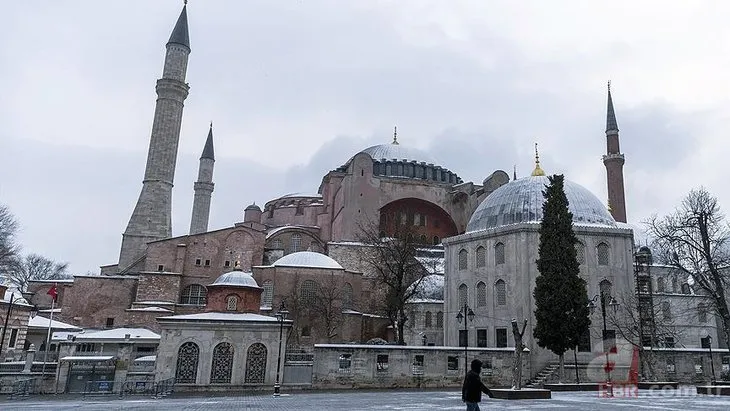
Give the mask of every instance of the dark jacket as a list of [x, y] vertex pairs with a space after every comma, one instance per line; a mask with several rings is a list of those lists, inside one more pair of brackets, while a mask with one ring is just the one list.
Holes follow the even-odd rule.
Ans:
[[462, 401], [467, 402], [480, 402], [482, 393], [483, 392], [491, 398], [492, 394], [491, 392], [481, 381], [479, 373], [475, 372], [474, 370], [470, 370], [467, 374], [465, 378], [462, 390]]

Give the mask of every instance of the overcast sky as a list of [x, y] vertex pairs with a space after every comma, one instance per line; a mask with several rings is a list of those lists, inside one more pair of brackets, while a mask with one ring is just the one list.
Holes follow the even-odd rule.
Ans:
[[[606, 80], [611, 79], [625, 165], [628, 222], [638, 224], [653, 213], [665, 214], [692, 188], [704, 184], [730, 209], [730, 186], [725, 182], [730, 143], [728, 133], [730, 82], [730, 1], [572, 1], [282, 0], [212, 1], [192, 0], [188, 7], [191, 49], [187, 79], [191, 88], [185, 106], [174, 192], [174, 235], [185, 234], [189, 228], [193, 184], [209, 121], [214, 121], [216, 159], [210, 229], [224, 227], [242, 219], [242, 209], [255, 200], [258, 205], [287, 192], [315, 193], [323, 175], [369, 145], [391, 141], [393, 124], [397, 124], [401, 143], [426, 150], [465, 180], [479, 183], [497, 168], [526, 176], [532, 169], [534, 141], [540, 142], [543, 169], [583, 184], [606, 202], [605, 169], [600, 159], [605, 150]], [[182, 7], [182, 1], [15, 1], [4, 5], [0, 31], [0, 202], [8, 205], [19, 221], [24, 250], [68, 262], [73, 273], [98, 272], [99, 265], [117, 262], [122, 234], [140, 191], [155, 101], [154, 82], [160, 77], [166, 42]]]

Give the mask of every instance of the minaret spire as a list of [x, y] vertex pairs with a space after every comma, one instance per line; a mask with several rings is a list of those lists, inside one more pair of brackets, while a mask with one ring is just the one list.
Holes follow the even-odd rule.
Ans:
[[394, 126], [393, 140], [392, 144], [396, 145], [400, 145], [399, 144], [397, 140], [397, 126]]
[[142, 189], [136, 205], [123, 235], [118, 266], [119, 273], [125, 273], [135, 270], [143, 260], [148, 242], [171, 237], [172, 231], [172, 192], [184, 103], [188, 93], [189, 87], [186, 81], [186, 73], [190, 51], [186, 6], [184, 6], [177, 21], [167, 44], [162, 76], [156, 83], [157, 98]]
[[209, 218], [212, 193], [214, 189], [214, 184], [212, 180], [215, 160], [214, 155], [212, 127], [212, 121], [209, 130], [202, 154], [199, 163], [198, 179], [194, 184], [194, 200], [193, 204], [190, 228], [190, 234], [196, 234], [208, 231]]
[[620, 150], [619, 134], [611, 92], [611, 84], [609, 80], [607, 90], [607, 119], [605, 132], [607, 144], [607, 154], [603, 156], [602, 160], [606, 168], [607, 174], [608, 208], [614, 219], [619, 222], [627, 222], [624, 188], [623, 171], [623, 166], [625, 162], [624, 156]]

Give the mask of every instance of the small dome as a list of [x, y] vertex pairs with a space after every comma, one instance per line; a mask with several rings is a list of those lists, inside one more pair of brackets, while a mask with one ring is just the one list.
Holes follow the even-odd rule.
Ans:
[[253, 278], [251, 273], [244, 272], [239, 270], [235, 270], [224, 274], [218, 277], [211, 286], [231, 286], [244, 287], [259, 288], [259, 287], [255, 279]]
[[289, 254], [277, 260], [273, 265], [276, 267], [302, 267], [313, 268], [336, 269], [343, 269], [343, 267], [332, 258], [324, 254], [307, 251], [297, 252]]
[[413, 298], [419, 299], [442, 300], [444, 299], [444, 286], [445, 280], [443, 275], [437, 274], [432, 274], [426, 276], [422, 279], [416, 292]]
[[[467, 226], [466, 232], [471, 232], [525, 222], [540, 222], [542, 218], [542, 209], [544, 202], [543, 192], [549, 183], [548, 176], [531, 176], [516, 180], [502, 186], [489, 195], [477, 208], [473, 214]], [[573, 224], [616, 227], [615, 221], [608, 211], [606, 206], [592, 193], [584, 187], [566, 179], [564, 183], [564, 188], [569, 204], [569, 209], [573, 216]]]
[[260, 207], [254, 203], [246, 207], [244, 211], [257, 211], [261, 212], [262, 211]]

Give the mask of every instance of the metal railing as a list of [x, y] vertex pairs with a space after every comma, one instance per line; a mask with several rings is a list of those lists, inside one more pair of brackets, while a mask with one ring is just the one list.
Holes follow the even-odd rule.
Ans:
[[36, 380], [33, 378], [29, 378], [14, 382], [12, 390], [10, 394], [10, 399], [27, 398], [31, 394], [36, 393], [35, 386]]
[[159, 381], [155, 383], [154, 387], [154, 391], [153, 398], [162, 398], [168, 396], [174, 392], [175, 378], [170, 378], [168, 379]]
[[156, 391], [156, 385], [158, 384], [153, 381], [125, 381], [122, 385], [120, 389], [119, 394], [120, 398], [131, 395], [155, 395]]
[[106, 380], [101, 381], [87, 381], [84, 386], [84, 389], [82, 393], [82, 398], [90, 395], [108, 395], [113, 393], [114, 381]]

